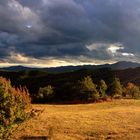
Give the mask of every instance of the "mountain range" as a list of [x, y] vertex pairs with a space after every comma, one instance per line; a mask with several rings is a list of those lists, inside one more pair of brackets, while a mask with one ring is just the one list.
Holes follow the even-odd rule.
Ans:
[[83, 69], [89, 69], [91, 70], [101, 68], [107, 68], [107, 67], [112, 69], [115, 70], [122, 70], [130, 68], [135, 68], [140, 67], [140, 63], [130, 62], [125, 61], [122, 61], [112, 64], [95, 65], [86, 65], [70, 66], [65, 66], [57, 67], [43, 68], [27, 67], [21, 65], [17, 66], [13, 66], [0, 68], [0, 70], [13, 71], [31, 70], [47, 70], [49, 72], [54, 72], [56, 73], [73, 71]]

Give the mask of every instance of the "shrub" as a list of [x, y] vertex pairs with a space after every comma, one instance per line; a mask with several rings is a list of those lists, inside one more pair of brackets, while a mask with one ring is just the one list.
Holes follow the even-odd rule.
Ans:
[[1, 133], [0, 138], [6, 139], [6, 138], [8, 134], [10, 129], [13, 125], [14, 124], [20, 121], [22, 121], [26, 119], [28, 110], [31, 106], [31, 100], [29, 96], [28, 90], [25, 88], [19, 87], [21, 88], [15, 88], [11, 86], [11, 84], [10, 80], [8, 80], [2, 77], [0, 77], [0, 135]]
[[140, 88], [134, 84], [132, 83], [128, 83], [126, 87], [126, 95], [130, 96], [131, 98], [138, 99], [140, 98]]
[[49, 101], [53, 98], [54, 92], [54, 87], [53, 87], [50, 85], [47, 86], [39, 89], [39, 90], [37, 98], [41, 99], [45, 101]]

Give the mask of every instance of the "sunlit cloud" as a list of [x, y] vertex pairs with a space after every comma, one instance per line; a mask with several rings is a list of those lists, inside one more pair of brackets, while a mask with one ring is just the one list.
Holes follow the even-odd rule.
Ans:
[[123, 56], [133, 56], [131, 57], [136, 56], [134, 54], [130, 53], [122, 53]]
[[119, 45], [121, 44], [113, 44], [109, 46], [108, 51], [109, 51], [114, 55], [116, 55], [117, 54], [119, 50], [123, 50], [125, 48]]

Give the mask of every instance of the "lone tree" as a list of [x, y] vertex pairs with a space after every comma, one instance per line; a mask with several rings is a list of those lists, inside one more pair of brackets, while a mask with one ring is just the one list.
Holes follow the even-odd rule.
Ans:
[[96, 88], [97, 87], [93, 82], [91, 77], [90, 76], [86, 76], [88, 77], [84, 77], [80, 82], [79, 80], [79, 91], [81, 95], [81, 99], [85, 101], [95, 101], [99, 98], [99, 94]]
[[140, 88], [134, 84], [132, 83], [128, 83], [126, 87], [126, 94], [132, 98], [136, 99], [140, 98]]
[[108, 87], [107, 86], [104, 80], [101, 80], [99, 86], [99, 93], [101, 98], [105, 98], [106, 96], [106, 92]]
[[110, 94], [111, 97], [120, 96], [118, 97], [122, 96], [123, 91], [123, 87], [120, 82], [119, 78], [115, 78], [112, 84], [111, 83]]

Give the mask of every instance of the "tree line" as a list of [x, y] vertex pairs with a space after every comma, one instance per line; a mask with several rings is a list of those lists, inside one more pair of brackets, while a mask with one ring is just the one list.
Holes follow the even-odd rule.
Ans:
[[62, 89], [55, 89], [55, 87], [50, 85], [48, 85], [44, 87], [40, 87], [37, 95], [35, 95], [36, 100], [40, 102], [53, 102], [57, 101], [71, 102], [78, 102], [76, 103], [83, 102], [93, 102], [104, 101], [110, 98], [110, 99], [115, 98], [115, 99], [128, 98], [139, 99], [140, 97], [140, 88], [133, 83], [129, 83], [125, 86], [122, 85], [119, 79], [120, 78], [114, 78], [113, 82], [110, 84], [108, 86], [104, 80], [100, 80], [97, 84], [94, 83], [92, 78], [90, 77], [92, 76], [86, 76], [82, 79], [77, 81], [78, 82], [72, 83], [68, 82], [64, 84], [61, 88]]

